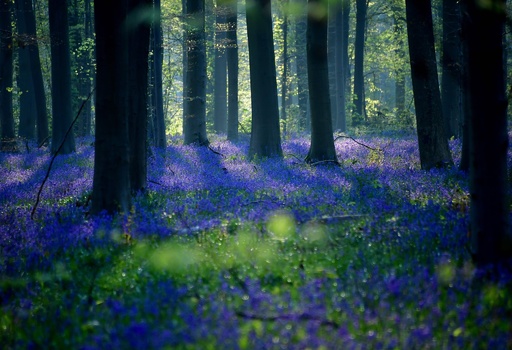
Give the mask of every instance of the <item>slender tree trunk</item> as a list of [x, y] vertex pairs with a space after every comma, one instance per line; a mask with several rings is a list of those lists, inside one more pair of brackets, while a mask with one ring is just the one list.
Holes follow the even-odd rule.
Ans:
[[280, 136], [278, 103], [275, 58], [273, 42], [271, 8], [270, 0], [256, 0], [251, 4], [247, 4], [247, 25], [249, 52], [251, 89], [252, 121], [251, 138], [248, 158], [282, 156], [281, 140]]
[[49, 0], [49, 17], [51, 41], [51, 51], [52, 63], [51, 67], [52, 79], [52, 111], [53, 115], [51, 152], [55, 153], [61, 144], [64, 144], [59, 153], [67, 154], [75, 151], [75, 141], [72, 131], [67, 134], [72, 122], [71, 99], [71, 74], [68, 25], [67, 0]]
[[335, 118], [335, 129], [345, 133], [346, 129], [346, 108], [347, 82], [349, 75], [348, 48], [349, 15], [350, 7], [350, 0], [342, 0], [341, 2], [336, 8], [335, 14], [336, 18], [336, 41], [335, 52], [336, 64], [335, 68], [336, 82], [336, 97], [333, 103], [336, 103], [337, 116]]
[[[29, 48], [29, 52], [31, 69], [35, 100], [37, 133], [37, 140], [38, 144], [41, 144], [48, 140], [49, 133], [48, 118], [48, 114], [46, 101], [46, 97], [39, 53], [39, 43], [35, 40], [33, 40]], [[32, 5], [32, 1], [28, 0], [23, 1], [27, 33], [31, 37], [36, 38], [36, 25], [35, 14]]]
[[128, 42], [129, 72], [128, 93], [128, 102], [129, 133], [130, 145], [129, 149], [130, 155], [130, 184], [132, 193], [143, 191], [147, 185], [147, 138], [148, 112], [147, 108], [148, 100], [148, 63], [150, 32], [151, 23], [144, 19], [137, 21], [140, 18], [152, 8], [152, 0], [129, 0], [128, 19], [133, 20], [127, 28]]
[[186, 8], [187, 18], [187, 30], [186, 43], [188, 48], [187, 61], [187, 70], [184, 90], [185, 102], [185, 109], [187, 113], [184, 120], [184, 144], [209, 145], [206, 133], [206, 65], [205, 42], [205, 21], [204, 13], [205, 7], [204, 0], [188, 0]]
[[227, 136], [229, 141], [236, 141], [238, 138], [238, 76], [239, 71], [238, 58], [237, 25], [237, 0], [232, 0], [228, 5], [227, 26], [228, 24], [227, 39], [227, 55], [228, 77], [228, 126]]
[[[328, 69], [327, 35], [328, 25], [328, 16], [326, 10], [325, 15], [321, 17], [312, 12], [309, 13], [307, 24], [307, 64], [308, 70], [309, 92], [311, 107], [311, 145], [305, 161], [312, 163], [323, 161], [332, 161], [337, 162], [337, 158], [334, 146], [330, 103]], [[310, 8], [316, 8], [320, 6], [326, 6], [319, 0], [309, 0]]]
[[218, 0], [216, 8], [215, 41], [215, 48], [214, 53], [215, 57], [214, 72], [214, 129], [216, 133], [226, 133], [227, 111], [227, 69], [226, 46], [226, 7], [223, 2]]
[[19, 41], [18, 50], [18, 70], [17, 81], [19, 89], [21, 93], [19, 97], [19, 108], [20, 112], [19, 119], [20, 120], [18, 133], [20, 137], [31, 140], [35, 140], [35, 135], [37, 114], [35, 102], [35, 96], [34, 85], [31, 72], [31, 65], [29, 49], [34, 39], [28, 33], [26, 21], [26, 15], [24, 11], [24, 2], [27, 0], [18, 0], [16, 3], [16, 21]]
[[445, 124], [445, 128], [448, 138], [455, 137], [459, 137], [459, 126], [461, 115], [461, 89], [460, 84], [461, 78], [460, 65], [460, 27], [461, 23], [459, 9], [458, 0], [443, 0], [443, 35], [442, 68], [442, 84], [441, 91], [442, 95], [443, 113]]
[[470, 114], [471, 110], [469, 88], [468, 53], [468, 43], [469, 23], [467, 15], [467, 1], [461, 1], [459, 4], [459, 8], [461, 15], [462, 22], [461, 27], [461, 93], [462, 125], [462, 141], [461, 160], [459, 166], [459, 170], [466, 172], [469, 172], [470, 168], [470, 135], [469, 126], [471, 118]]
[[431, 0], [406, 0], [406, 10], [411, 72], [415, 104], [418, 140], [420, 155], [421, 169], [428, 170], [435, 167], [449, 166], [453, 164], [444, 129], [441, 101], [438, 80], [431, 9]]
[[0, 151], [15, 151], [16, 146], [14, 125], [12, 96], [13, 80], [13, 45], [11, 21], [11, 4], [10, 0], [0, 0], [0, 124], [1, 128], [0, 147]]
[[162, 70], [163, 62], [163, 42], [161, 24], [161, 0], [154, 0], [154, 19], [152, 27], [153, 48], [152, 67], [154, 79], [152, 90], [152, 94], [154, 97], [154, 112], [153, 119], [155, 127], [154, 141], [154, 145], [159, 148], [165, 148], [167, 144], [166, 139], [166, 131], [163, 104], [163, 74]]
[[[283, 16], [283, 22], [282, 26], [283, 36], [283, 55], [282, 59], [283, 63], [283, 72], [281, 82], [281, 118], [283, 125], [283, 134], [286, 134], [287, 130], [287, 106], [288, 84], [288, 67], [289, 63], [288, 50], [288, 16], [285, 9]], [[285, 5], [289, 2], [286, 0]]]
[[395, 112], [399, 121], [405, 125], [409, 124], [407, 114], [405, 102], [406, 86], [406, 70], [403, 65], [406, 61], [406, 54], [404, 38], [406, 34], [405, 29], [404, 9], [401, 1], [394, 1], [392, 4], [392, 8], [394, 37], [396, 41], [395, 57], [396, 57], [394, 70], [395, 76]]
[[328, 51], [328, 72], [330, 99], [331, 112], [332, 122], [334, 126], [338, 113], [337, 108], [336, 97], [338, 94], [337, 88], [336, 73], [336, 46], [340, 44], [337, 43], [338, 36], [336, 32], [336, 9], [339, 5], [338, 2], [329, 2], [328, 7], [329, 17], [328, 24], [328, 35], [327, 39]]
[[95, 154], [92, 201], [91, 214], [97, 214], [104, 210], [110, 213], [119, 212], [128, 212], [130, 207], [130, 197], [129, 138], [128, 119], [126, 115], [128, 99], [127, 93], [128, 49], [126, 34], [124, 30], [128, 0], [121, 0], [115, 12], [111, 10], [112, 4], [106, 1], [97, 1], [94, 7], [96, 34], [96, 58], [97, 74], [95, 140]]
[[508, 145], [507, 122], [507, 98], [505, 92], [506, 88], [503, 71], [503, 44], [502, 40], [505, 18], [505, 0], [494, 0], [485, 4], [475, 0], [469, 0], [468, 5], [468, 60], [470, 103], [471, 108], [470, 137], [470, 188], [471, 206], [470, 211], [471, 233], [471, 248], [475, 262], [480, 266], [490, 263], [495, 263], [512, 257], [512, 239], [508, 225], [509, 207], [507, 200], [507, 155]]
[[354, 47], [355, 52], [354, 71], [354, 101], [353, 99], [354, 109], [353, 111], [355, 120], [353, 120], [353, 124], [357, 125], [361, 121], [366, 119], [365, 115], [364, 92], [364, 51], [366, 31], [367, 0], [356, 0], [356, 35]]
[[295, 18], [295, 30], [296, 34], [295, 39], [296, 63], [297, 79], [297, 89], [299, 113], [298, 117], [299, 123], [299, 130], [303, 131], [306, 130], [310, 131], [309, 95], [308, 91], [307, 70], [306, 41], [307, 0], [294, 0], [300, 8], [300, 12]]

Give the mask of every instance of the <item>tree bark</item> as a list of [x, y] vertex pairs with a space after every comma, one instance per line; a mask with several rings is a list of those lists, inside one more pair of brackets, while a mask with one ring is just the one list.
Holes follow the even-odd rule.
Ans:
[[67, 6], [67, 0], [48, 0], [51, 43], [51, 53], [52, 63], [51, 67], [52, 79], [52, 135], [51, 152], [55, 153], [62, 143], [63, 145], [59, 153], [67, 154], [75, 151], [75, 140], [72, 131], [67, 134], [72, 122], [71, 99], [71, 70], [70, 61], [69, 38]]
[[228, 123], [227, 138], [231, 141], [236, 141], [238, 138], [238, 76], [239, 71], [238, 58], [237, 27], [237, 0], [233, 0], [228, 3], [228, 8], [227, 23], [228, 27], [227, 36], [227, 56], [228, 78]]
[[403, 65], [406, 61], [406, 50], [404, 49], [405, 45], [404, 39], [406, 34], [405, 29], [406, 24], [404, 7], [402, 2], [395, 0], [392, 4], [393, 27], [394, 35], [396, 42], [395, 57], [396, 57], [394, 70], [395, 76], [395, 111], [398, 121], [403, 124], [409, 126], [408, 111], [407, 113], [405, 103], [406, 93], [406, 70]]
[[328, 30], [327, 39], [328, 61], [328, 76], [329, 84], [330, 100], [332, 123], [334, 126], [338, 113], [337, 108], [336, 97], [338, 94], [337, 88], [336, 73], [336, 48], [339, 44], [338, 39], [336, 23], [337, 16], [335, 14], [338, 6], [338, 2], [331, 1], [328, 5]]
[[[287, 105], [288, 97], [287, 99], [288, 91], [288, 68], [289, 64], [288, 43], [288, 14], [286, 13], [287, 9], [284, 10], [283, 17], [283, 22], [282, 26], [283, 36], [283, 54], [282, 58], [283, 68], [283, 72], [281, 80], [281, 119], [283, 126], [283, 134], [286, 135], [287, 129]], [[284, 1], [284, 5], [288, 4], [288, 0]]]
[[307, 75], [307, 65], [306, 42], [306, 32], [307, 4], [307, 0], [295, 0], [300, 10], [299, 14], [295, 18], [295, 28], [296, 36], [295, 40], [296, 62], [297, 80], [298, 110], [299, 131], [311, 130], [310, 129], [309, 97]]
[[460, 41], [460, 27], [461, 23], [459, 9], [458, 0], [443, 0], [443, 26], [442, 75], [441, 88], [444, 120], [446, 133], [448, 138], [460, 136], [461, 100], [461, 88], [460, 83], [461, 79], [460, 62], [460, 52], [461, 48]]
[[428, 170], [435, 167], [449, 166], [453, 164], [444, 129], [441, 101], [438, 80], [431, 9], [431, 0], [406, 0], [406, 11], [411, 71], [416, 113], [418, 141], [419, 146], [421, 169]]
[[130, 184], [132, 193], [136, 193], [145, 189], [147, 185], [147, 139], [148, 111], [147, 107], [148, 101], [148, 65], [149, 45], [151, 22], [145, 19], [144, 14], [149, 12], [152, 8], [152, 0], [129, 0], [129, 5], [127, 19], [128, 51], [129, 67], [128, 74], [129, 78], [128, 85], [128, 106], [130, 153]]
[[[325, 11], [318, 10], [324, 5], [320, 0], [308, 0], [310, 10], [307, 23], [307, 59], [309, 90], [309, 95], [311, 106], [311, 145], [305, 161], [312, 163], [323, 161], [330, 161], [337, 162], [337, 158], [334, 146], [330, 103], [328, 69], [327, 33], [328, 27], [328, 12], [326, 8]], [[317, 13], [325, 13], [325, 16], [318, 16]]]
[[152, 95], [154, 96], [153, 115], [153, 120], [155, 128], [154, 139], [154, 146], [158, 148], [165, 148], [167, 144], [166, 139], [166, 131], [163, 104], [163, 74], [162, 70], [163, 62], [163, 42], [161, 24], [161, 0], [154, 0], [154, 19], [152, 27], [153, 50], [152, 63], [152, 71], [153, 78]]
[[186, 145], [190, 144], [205, 145], [209, 144], [206, 133], [206, 65], [205, 42], [205, 19], [204, 14], [205, 7], [204, 0], [188, 0], [186, 6], [186, 13], [187, 27], [186, 34], [187, 56], [187, 69], [184, 90], [185, 104], [184, 109], [186, 113], [184, 121], [184, 142]]
[[282, 156], [280, 133], [275, 58], [273, 42], [271, 8], [270, 0], [247, 1], [247, 25], [249, 52], [250, 68], [252, 117], [252, 123], [249, 158]]
[[0, 148], [1, 151], [16, 151], [16, 146], [14, 125], [12, 96], [13, 80], [13, 46], [11, 20], [11, 4], [10, 0], [0, 0], [0, 123], [1, 127]]
[[94, 7], [96, 34], [96, 56], [97, 74], [95, 140], [95, 152], [93, 186], [91, 214], [97, 214], [104, 210], [110, 213], [121, 212], [128, 212], [130, 207], [129, 137], [128, 121], [126, 108], [128, 101], [127, 89], [128, 53], [127, 37], [124, 31], [124, 25], [128, 0], [123, 0], [118, 4], [117, 11], [111, 11], [112, 4], [106, 1], [97, 1]]
[[503, 44], [502, 39], [505, 20], [505, 0], [495, 0], [485, 3], [474, 0], [469, 0], [467, 9], [468, 31], [468, 61], [471, 120], [469, 128], [470, 134], [470, 198], [471, 248], [475, 262], [480, 266], [501, 261], [512, 257], [512, 239], [508, 225], [509, 207], [507, 200], [507, 154], [508, 146], [507, 123], [507, 98], [505, 92], [506, 88], [503, 71]]
[[354, 48], [355, 52], [354, 57], [354, 95], [353, 99], [354, 109], [353, 124], [356, 125], [360, 122], [366, 119], [365, 114], [364, 91], [364, 51], [366, 31], [367, 0], [356, 0], [356, 34]]
[[216, 133], [226, 133], [227, 111], [227, 68], [226, 45], [226, 13], [227, 9], [223, 0], [217, 0], [216, 12], [215, 37], [215, 44], [214, 55], [215, 59], [214, 68], [214, 129]]
[[337, 106], [337, 116], [334, 118], [335, 122], [335, 129], [342, 132], [346, 132], [346, 101], [348, 82], [348, 78], [350, 77], [348, 57], [349, 20], [350, 6], [350, 0], [342, 0], [341, 2], [336, 8], [335, 17], [336, 15], [336, 41], [335, 52], [336, 64], [335, 68], [336, 82], [336, 96], [334, 102]]

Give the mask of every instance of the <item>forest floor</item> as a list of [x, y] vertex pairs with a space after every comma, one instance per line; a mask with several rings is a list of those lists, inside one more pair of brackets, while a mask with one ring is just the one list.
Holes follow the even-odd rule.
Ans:
[[[494, 282], [481, 282], [468, 254], [468, 176], [455, 169], [420, 171], [416, 139], [411, 134], [356, 138], [342, 138], [335, 141], [340, 166], [304, 164], [310, 141], [305, 137], [290, 137], [283, 142], [284, 159], [247, 160], [248, 137], [236, 143], [214, 139], [211, 148], [184, 146], [176, 138], [166, 150], [153, 150], [149, 162], [147, 191], [135, 198], [131, 213], [113, 218], [106, 215], [91, 217], [88, 213], [93, 171], [93, 149], [91, 140], [80, 140], [76, 154], [57, 157], [32, 219], [36, 196], [51, 159], [46, 149], [30, 149], [30, 153], [0, 154], [0, 343], [3, 349], [45, 348], [60, 349], [485, 349], [512, 349], [512, 275], [504, 272]], [[460, 157], [459, 141], [449, 143], [457, 163]]]

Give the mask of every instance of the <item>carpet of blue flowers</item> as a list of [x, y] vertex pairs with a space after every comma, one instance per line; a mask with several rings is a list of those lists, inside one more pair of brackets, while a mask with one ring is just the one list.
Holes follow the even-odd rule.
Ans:
[[[495, 282], [475, 283], [476, 272], [468, 252], [468, 176], [455, 169], [420, 171], [415, 137], [406, 135], [383, 137], [361, 137], [362, 146], [347, 137], [335, 141], [340, 167], [326, 164], [307, 165], [303, 161], [310, 143], [306, 137], [292, 137], [283, 142], [284, 159], [247, 160], [248, 138], [235, 143], [214, 139], [211, 148], [184, 146], [176, 139], [164, 150], [150, 150], [147, 192], [136, 197], [131, 213], [116, 217], [88, 215], [94, 152], [91, 140], [80, 140], [76, 154], [57, 157], [33, 218], [31, 212], [51, 158], [46, 149], [31, 148], [29, 153], [0, 154], [0, 343], [3, 349], [463, 349], [512, 349], [512, 276], [504, 272]], [[452, 140], [450, 144], [456, 163], [460, 157], [460, 143]]]

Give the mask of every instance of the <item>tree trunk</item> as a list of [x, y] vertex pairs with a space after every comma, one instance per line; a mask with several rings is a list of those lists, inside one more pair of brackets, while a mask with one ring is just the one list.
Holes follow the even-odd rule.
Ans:
[[462, 22], [461, 27], [461, 88], [462, 122], [462, 143], [461, 158], [459, 166], [459, 170], [466, 172], [469, 172], [470, 166], [470, 135], [469, 126], [471, 118], [470, 114], [471, 110], [469, 91], [468, 50], [468, 43], [469, 23], [467, 15], [467, 1], [462, 1], [458, 4]]
[[238, 138], [238, 77], [239, 70], [238, 61], [237, 25], [237, 0], [232, 0], [228, 5], [227, 26], [228, 24], [227, 39], [227, 56], [228, 78], [228, 125], [227, 136], [229, 141], [236, 141]]
[[296, 60], [298, 107], [298, 112], [299, 130], [301, 131], [310, 130], [309, 101], [307, 74], [306, 38], [307, 0], [295, 0], [300, 10], [299, 14], [295, 18], [295, 27], [296, 37], [295, 42]]
[[364, 91], [364, 51], [366, 31], [367, 0], [356, 0], [356, 34], [354, 48], [354, 93], [353, 102], [354, 106], [353, 115], [353, 124], [356, 125], [367, 118], [365, 116]]
[[166, 139], [166, 131], [163, 104], [163, 74], [162, 70], [163, 60], [163, 42], [161, 24], [161, 0], [154, 0], [154, 19], [152, 27], [153, 50], [152, 63], [153, 79], [152, 94], [154, 97], [154, 111], [153, 118], [155, 134], [154, 135], [154, 146], [160, 148], [165, 148], [167, 144]]
[[418, 141], [419, 146], [421, 169], [428, 170], [435, 167], [443, 167], [453, 164], [444, 129], [441, 101], [439, 89], [434, 42], [431, 8], [431, 0], [406, 0], [406, 11], [411, 71], [416, 113]]
[[471, 248], [475, 262], [480, 266], [490, 263], [495, 263], [512, 257], [512, 239], [508, 226], [509, 206], [507, 200], [507, 154], [508, 146], [507, 123], [507, 98], [505, 92], [506, 88], [503, 71], [503, 44], [502, 40], [505, 18], [505, 0], [494, 0], [485, 4], [475, 0], [469, 0], [467, 10], [468, 30], [468, 62], [471, 115], [470, 129], [470, 191], [471, 205], [470, 212], [471, 234]]
[[127, 21], [128, 49], [129, 66], [128, 99], [129, 136], [130, 142], [129, 153], [130, 151], [130, 184], [132, 193], [136, 193], [145, 189], [147, 185], [147, 139], [148, 111], [147, 107], [148, 79], [148, 62], [150, 31], [151, 23], [144, 18], [144, 14], [152, 8], [152, 0], [129, 0], [129, 5]]
[[226, 133], [227, 109], [227, 69], [226, 46], [226, 7], [222, 1], [217, 0], [216, 13], [215, 36], [215, 48], [214, 53], [215, 57], [214, 72], [214, 129], [216, 133]]
[[24, 12], [24, 0], [16, 1], [16, 11], [18, 36], [19, 40], [18, 51], [18, 68], [17, 83], [20, 91], [19, 102], [20, 120], [18, 133], [20, 137], [25, 139], [34, 140], [35, 136], [37, 113], [36, 111], [34, 87], [31, 71], [31, 65], [29, 47], [35, 39], [28, 34], [26, 22], [26, 15]]
[[190, 144], [205, 145], [209, 144], [206, 133], [206, 70], [205, 39], [204, 13], [205, 5], [203, 0], [188, 0], [186, 5], [187, 23], [187, 28], [186, 43], [188, 48], [187, 61], [187, 69], [184, 90], [186, 115], [184, 121], [184, 142], [186, 145]]
[[461, 48], [460, 43], [460, 17], [458, 0], [443, 0], [443, 35], [442, 68], [442, 84], [441, 89], [442, 97], [443, 113], [445, 124], [445, 128], [448, 138], [460, 136], [461, 100], [461, 90], [460, 83], [461, 79], [460, 64], [460, 52]]
[[119, 212], [128, 212], [130, 207], [129, 138], [127, 111], [127, 90], [128, 54], [127, 39], [124, 30], [128, 0], [122, 0], [115, 11], [112, 11], [112, 4], [106, 1], [97, 1], [94, 7], [96, 34], [96, 58], [97, 74], [95, 140], [95, 154], [92, 201], [91, 214], [97, 214], [104, 210], [110, 213]]
[[16, 151], [16, 146], [14, 125], [12, 95], [13, 79], [13, 46], [11, 20], [11, 4], [10, 0], [0, 0], [0, 89], [0, 123], [1, 127], [0, 148], [1, 151]]
[[[312, 163], [323, 161], [330, 161], [337, 162], [337, 158], [334, 146], [330, 103], [328, 69], [327, 33], [328, 27], [328, 11], [324, 11], [325, 15], [321, 17], [312, 12], [309, 13], [307, 24], [307, 64], [308, 70], [309, 92], [311, 107], [311, 145], [305, 161]], [[309, 0], [308, 2], [311, 8], [315, 9], [325, 5], [319, 0]]]
[[405, 125], [409, 125], [405, 103], [406, 83], [406, 70], [403, 65], [406, 61], [406, 51], [404, 48], [405, 44], [404, 39], [406, 34], [405, 29], [406, 24], [404, 17], [404, 10], [402, 2], [395, 0], [392, 4], [392, 9], [394, 37], [396, 42], [395, 57], [396, 57], [394, 70], [395, 76], [395, 112], [399, 122]]
[[62, 143], [61, 154], [67, 154], [75, 151], [75, 140], [72, 132], [68, 132], [72, 122], [71, 99], [71, 74], [68, 25], [67, 0], [49, 0], [48, 4], [49, 10], [49, 18], [51, 42], [51, 53], [52, 63], [51, 67], [52, 81], [52, 112], [53, 116], [52, 125], [52, 137], [51, 152], [55, 154]]
[[[287, 106], [288, 84], [288, 67], [289, 63], [288, 50], [288, 20], [287, 9], [285, 8], [283, 15], [283, 22], [282, 26], [283, 36], [283, 55], [282, 59], [283, 65], [283, 72], [281, 82], [281, 120], [283, 124], [283, 134], [286, 135], [287, 129]], [[288, 4], [288, 0], [284, 1], [284, 5]]]
[[251, 138], [248, 158], [282, 156], [279, 122], [279, 115], [276, 76], [275, 58], [273, 42], [271, 8], [270, 0], [257, 0], [247, 3], [247, 25], [249, 52], [252, 114], [252, 121]]
[[328, 7], [329, 18], [328, 21], [327, 47], [328, 53], [328, 77], [329, 83], [330, 101], [332, 122], [333, 126], [338, 114], [337, 108], [336, 97], [338, 94], [337, 88], [336, 73], [336, 48], [339, 44], [337, 42], [338, 36], [336, 30], [336, 20], [337, 16], [335, 14], [338, 6], [338, 2], [329, 2]]
[[334, 118], [335, 122], [335, 129], [342, 132], [346, 132], [346, 109], [347, 83], [349, 76], [348, 47], [350, 0], [342, 0], [340, 4], [336, 8], [335, 14], [336, 18], [336, 38], [335, 53], [336, 63], [335, 67], [336, 85], [336, 95], [335, 100], [330, 101], [337, 104], [337, 116]]

